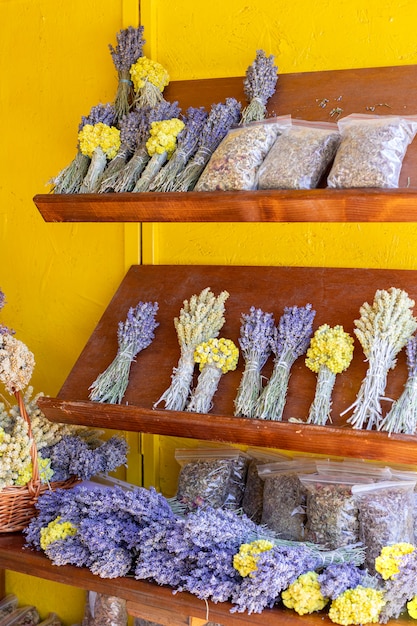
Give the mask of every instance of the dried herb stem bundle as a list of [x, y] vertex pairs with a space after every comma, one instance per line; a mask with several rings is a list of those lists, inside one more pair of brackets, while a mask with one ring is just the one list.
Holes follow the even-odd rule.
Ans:
[[267, 114], [266, 105], [270, 97], [275, 93], [276, 85], [278, 78], [277, 72], [278, 68], [274, 64], [274, 55], [267, 56], [264, 50], [257, 50], [255, 58], [251, 65], [247, 68], [244, 83], [244, 92], [249, 104], [243, 110], [240, 123], [243, 124], [264, 119]]
[[110, 44], [109, 47], [114, 65], [118, 73], [118, 86], [114, 103], [117, 119], [121, 120], [129, 111], [134, 98], [134, 90], [133, 83], [130, 76], [130, 68], [143, 54], [143, 47], [145, 43], [143, 36], [144, 27], [140, 26], [136, 28], [131, 26], [118, 32], [116, 36], [117, 40], [117, 44], [115, 48]]
[[278, 325], [274, 327], [271, 339], [271, 349], [275, 356], [273, 372], [267, 384], [264, 388], [256, 404], [255, 413], [257, 418], [281, 421], [285, 404], [290, 375], [292, 366], [296, 359], [306, 352], [311, 339], [313, 322], [316, 312], [310, 303], [302, 307], [285, 307], [284, 312], [279, 321]]
[[114, 192], [129, 192], [133, 190], [137, 181], [151, 158], [146, 147], [146, 143], [149, 137], [152, 122], [170, 119], [176, 117], [180, 114], [180, 109], [177, 102], [171, 103], [163, 100], [155, 107], [144, 107], [137, 110], [140, 118], [138, 128], [135, 151], [132, 157], [120, 171], [114, 185]]
[[218, 103], [212, 106], [209, 113], [201, 133], [200, 143], [194, 155], [190, 160], [177, 180], [173, 191], [187, 191], [193, 189], [212, 154], [232, 126], [238, 123], [240, 115], [241, 107], [240, 103], [234, 98], [227, 98], [224, 103]]
[[172, 156], [164, 167], [159, 172], [150, 185], [150, 191], [160, 191], [167, 192], [173, 190], [178, 176], [184, 169], [189, 160], [195, 153], [197, 149], [203, 127], [207, 118], [207, 113], [204, 107], [189, 107], [184, 118], [185, 128], [181, 131], [177, 137], [177, 146]]
[[235, 344], [231, 340], [223, 338], [212, 338], [200, 344], [196, 348], [194, 354], [194, 361], [199, 364], [200, 372], [196, 387], [193, 391], [187, 405], [186, 410], [200, 413], [208, 413], [212, 406], [212, 399], [217, 389], [221, 376], [229, 371], [236, 370], [239, 355], [239, 351]]
[[[77, 152], [73, 160], [55, 177], [51, 181], [53, 188], [54, 194], [69, 194], [78, 193], [88, 170], [91, 160], [89, 156], [81, 151], [78, 139]], [[110, 126], [113, 125], [116, 119], [115, 108], [110, 104], [100, 104], [92, 107], [88, 116], [82, 116], [78, 129], [79, 134], [86, 125], [94, 125], [101, 122]]]
[[307, 423], [324, 425], [331, 420], [331, 398], [337, 374], [342, 372], [350, 365], [353, 354], [353, 338], [339, 325], [332, 327], [326, 324], [318, 328], [313, 337], [307, 351], [306, 364], [308, 368], [317, 373], [317, 381], [314, 399], [310, 407]]
[[408, 372], [408, 377], [403, 390], [400, 396], [393, 404], [390, 410], [383, 419], [380, 425], [379, 430], [395, 433], [416, 434], [417, 428], [417, 337], [413, 336], [408, 341], [406, 345], [406, 349]]
[[382, 416], [381, 400], [384, 399], [388, 372], [395, 367], [397, 354], [405, 345], [417, 328], [417, 321], [411, 312], [415, 302], [409, 298], [407, 292], [393, 287], [388, 290], [377, 290], [372, 306], [365, 302], [360, 309], [361, 317], [355, 321], [355, 327], [354, 332], [361, 344], [365, 355], [368, 361], [368, 368], [357, 395], [355, 402], [342, 413], [353, 409], [353, 414], [347, 421], [355, 428], [377, 429], [381, 426]]
[[242, 315], [239, 342], [242, 354], [245, 361], [245, 366], [235, 400], [235, 416], [256, 417], [256, 406], [262, 387], [261, 370], [271, 353], [271, 341], [274, 325], [273, 313], [264, 313], [260, 308], [256, 308], [252, 306], [249, 313]]
[[216, 297], [208, 286], [198, 295], [194, 294], [190, 299], [184, 301], [179, 316], [174, 319], [174, 323], [178, 338], [181, 353], [177, 367], [173, 369], [171, 385], [162, 395], [159, 400], [155, 403], [154, 408], [163, 400], [166, 409], [180, 411], [184, 410], [190, 393], [195, 364], [194, 357], [195, 350], [198, 345], [212, 338], [217, 337], [225, 321], [224, 315], [225, 303], [230, 294], [225, 290]]
[[170, 119], [152, 122], [150, 130], [150, 135], [146, 143], [146, 148], [150, 157], [150, 159], [132, 191], [135, 192], [148, 191], [151, 183], [159, 171], [174, 152], [176, 145], [176, 140], [178, 133], [182, 131], [184, 127], [184, 122], [178, 118], [175, 117]]
[[141, 119], [140, 115], [138, 111], [133, 111], [122, 117], [120, 124], [120, 147], [114, 158], [110, 161], [99, 180], [97, 186], [97, 193], [103, 193], [113, 191], [113, 188], [120, 172], [135, 152], [139, 126]]
[[100, 374], [90, 387], [90, 400], [98, 402], [121, 403], [128, 384], [131, 365], [137, 354], [150, 345], [154, 338], [154, 330], [159, 324], [154, 320], [158, 309], [158, 304], [149, 302], [139, 302], [136, 306], [129, 309], [125, 322], [119, 322], [117, 335], [118, 341], [118, 351], [115, 358], [106, 370]]

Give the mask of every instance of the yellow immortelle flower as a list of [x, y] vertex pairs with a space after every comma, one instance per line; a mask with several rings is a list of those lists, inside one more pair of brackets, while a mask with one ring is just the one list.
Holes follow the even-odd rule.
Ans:
[[[39, 476], [42, 483], [49, 482], [52, 477], [54, 473], [50, 466], [50, 458], [43, 459], [38, 457]], [[31, 461], [19, 470], [17, 478], [15, 482], [16, 486], [22, 486], [27, 484], [32, 477], [33, 473], [33, 465]]]
[[146, 81], [150, 82], [162, 92], [169, 82], [169, 74], [161, 64], [142, 55], [130, 68], [130, 74], [134, 87], [135, 93], [145, 86]]
[[239, 351], [233, 341], [223, 338], [212, 338], [207, 341], [200, 343], [196, 348], [194, 354], [194, 359], [196, 363], [199, 363], [199, 368], [201, 372], [207, 364], [214, 365], [224, 373], [235, 370], [236, 369], [239, 356]]
[[352, 337], [344, 331], [342, 326], [337, 325], [332, 328], [327, 323], [319, 327], [311, 340], [307, 353], [305, 362], [308, 368], [317, 373], [322, 366], [326, 366], [332, 373], [337, 374], [343, 372], [349, 365], [352, 359], [354, 346], [354, 341]]
[[308, 614], [313, 612], [322, 610], [330, 600], [322, 595], [317, 572], [311, 571], [298, 577], [286, 590], [282, 592], [282, 600], [284, 605], [288, 608], [292, 608], [300, 615]]
[[407, 604], [407, 609], [409, 614], [413, 619], [417, 619], [417, 596], [414, 596]]
[[79, 147], [82, 154], [92, 158], [94, 152], [97, 148], [101, 148], [108, 159], [112, 159], [117, 153], [120, 147], [120, 130], [112, 126], [109, 126], [99, 121], [98, 123], [93, 125], [89, 124], [84, 125], [84, 126], [78, 134]]
[[44, 550], [52, 543], [59, 540], [64, 539], [69, 536], [73, 536], [77, 533], [77, 529], [74, 525], [69, 522], [60, 522], [62, 516], [59, 516], [52, 521], [46, 527], [41, 529], [40, 534], [40, 547]]
[[233, 556], [233, 566], [239, 573], [243, 577], [252, 576], [257, 569], [257, 561], [260, 554], [273, 548], [273, 543], [266, 540], [255, 540], [253, 542], [241, 545], [238, 553]]
[[375, 568], [385, 581], [386, 580], [396, 577], [394, 576], [400, 572], [400, 564], [403, 556], [412, 552], [416, 549], [411, 543], [402, 542], [392, 545], [383, 547], [379, 556], [375, 560]]
[[383, 597], [383, 591], [377, 590], [359, 585], [353, 589], [348, 589], [337, 597], [331, 604], [328, 615], [333, 622], [346, 626], [353, 624], [360, 624], [377, 623], [379, 619], [379, 615], [381, 610], [386, 603]]
[[177, 136], [183, 129], [185, 125], [184, 122], [177, 118], [171, 118], [171, 119], [159, 121], [155, 121], [151, 123], [150, 136], [146, 143], [146, 147], [149, 155], [160, 154], [167, 153], [168, 158], [171, 157], [176, 147]]

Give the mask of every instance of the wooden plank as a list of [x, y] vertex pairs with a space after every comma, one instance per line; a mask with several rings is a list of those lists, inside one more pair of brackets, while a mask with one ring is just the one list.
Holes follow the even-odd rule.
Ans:
[[[332, 424], [321, 427], [290, 421], [294, 418], [305, 422], [314, 395], [317, 378], [305, 365], [304, 357], [298, 359], [291, 370], [287, 399], [282, 423], [234, 417], [234, 402], [245, 362], [240, 358], [237, 370], [222, 377], [209, 415], [164, 410], [164, 405], [154, 406], [169, 385], [173, 367], [178, 363], [179, 347], [173, 321], [185, 300], [209, 286], [216, 295], [225, 289], [230, 295], [226, 303], [226, 320], [221, 335], [239, 343], [241, 315], [254, 306], [273, 313], [277, 323], [286, 306], [311, 304], [316, 311], [314, 329], [325, 323], [332, 326], [339, 324], [353, 336], [354, 320], [359, 317], [360, 306], [366, 301], [372, 302], [377, 289], [401, 288], [417, 301], [417, 288], [414, 270], [380, 270], [340, 268], [258, 267], [220, 266], [132, 266], [110, 303], [56, 398], [45, 398], [40, 401], [41, 408], [51, 420], [150, 433], [238, 443], [328, 454], [332, 454], [416, 464], [415, 436], [393, 435], [352, 429], [347, 423], [349, 413], [341, 415], [354, 401], [367, 368], [362, 349], [355, 337], [354, 359], [346, 372], [337, 376], [332, 397]], [[141, 301], [159, 302], [158, 323], [155, 339], [150, 347], [140, 353], [131, 368], [128, 388], [122, 405], [95, 404], [89, 400], [89, 387], [99, 374], [105, 370], [117, 352], [117, 324], [125, 319], [129, 307]], [[402, 350], [395, 369], [389, 373], [386, 396], [393, 399], [399, 397], [407, 377], [406, 358]], [[271, 375], [272, 357], [263, 370], [266, 379]], [[389, 409], [391, 402], [383, 401], [384, 411]]]
[[[416, 221], [417, 167], [417, 139], [409, 147], [403, 163], [398, 190], [320, 190], [283, 192], [277, 191], [232, 192], [140, 193], [105, 194], [77, 194], [73, 196], [46, 194], [35, 195], [34, 201], [43, 218], [49, 222], [71, 221], [76, 222], [197, 222], [307, 222], [312, 221], [321, 222]], [[353, 113], [363, 113], [411, 115], [417, 113], [417, 65], [368, 68], [285, 74], [279, 76], [276, 92], [268, 104], [269, 115], [291, 114], [294, 118], [310, 120], [335, 121], [333, 110], [340, 107], [343, 116]], [[212, 104], [233, 96], [244, 104], [243, 77], [173, 81], [163, 93], [168, 100], [177, 100], [184, 111], [190, 106], [205, 106], [208, 110]]]
[[36, 195], [33, 200], [46, 222], [240, 222], [417, 222], [417, 190], [409, 188], [400, 190], [362, 190], [317, 189], [309, 191], [250, 191], [230, 192], [144, 193], [61, 195]]

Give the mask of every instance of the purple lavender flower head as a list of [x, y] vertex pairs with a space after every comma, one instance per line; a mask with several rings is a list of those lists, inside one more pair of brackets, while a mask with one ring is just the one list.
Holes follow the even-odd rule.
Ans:
[[123, 116], [120, 122], [120, 135], [121, 145], [130, 152], [133, 153], [136, 147], [138, 132], [140, 121], [140, 117], [139, 112], [135, 110], [130, 112]]
[[260, 367], [264, 364], [268, 358], [271, 352], [271, 339], [274, 327], [274, 321], [273, 314], [263, 312], [262, 309], [251, 306], [249, 314], [242, 314], [239, 343], [243, 354], [247, 361], [251, 356], [258, 355]]
[[313, 323], [316, 313], [311, 304], [308, 304], [303, 307], [294, 306], [284, 308], [284, 312], [279, 321], [278, 326], [274, 328], [271, 340], [271, 348], [277, 358], [290, 351], [294, 360], [305, 353], [309, 345], [313, 331]]
[[109, 103], [101, 104], [101, 103], [92, 107], [88, 116], [82, 116], [80, 124], [78, 130], [81, 131], [84, 126], [88, 124], [90, 125], [94, 125], [100, 122], [105, 124], [111, 126], [116, 123], [117, 119], [116, 111], [114, 105]]
[[129, 26], [128, 28], [120, 30], [116, 35], [117, 43], [115, 48], [109, 43], [109, 48], [113, 61], [114, 65], [118, 71], [129, 70], [132, 64], [134, 64], [143, 54], [143, 47], [146, 42], [143, 38], [144, 26], [135, 27]]
[[189, 107], [184, 118], [185, 127], [179, 134], [177, 138], [177, 144], [176, 153], [183, 155], [185, 161], [189, 159], [196, 151], [201, 135], [203, 128], [208, 116], [208, 114], [204, 107]]
[[415, 376], [417, 373], [417, 336], [412, 336], [408, 341], [406, 345], [406, 352], [407, 364], [410, 376]]
[[118, 338], [119, 346], [121, 351], [128, 351], [132, 359], [136, 354], [150, 345], [154, 338], [154, 332], [159, 323], [155, 321], [155, 317], [158, 310], [158, 303], [144, 302], [139, 302], [135, 307], [130, 307], [125, 323], [119, 322], [118, 329]]
[[278, 77], [277, 72], [278, 68], [274, 64], [274, 55], [267, 56], [264, 50], [257, 50], [255, 59], [251, 65], [247, 68], [244, 84], [244, 90], [247, 100], [250, 101], [254, 98], [258, 99], [265, 105], [270, 97], [274, 94]]
[[4, 292], [0, 289], [0, 311], [4, 306], [6, 302], [5, 297], [5, 296]]
[[205, 124], [202, 131], [201, 140], [201, 147], [206, 149], [213, 153], [232, 126], [238, 123], [240, 117], [241, 105], [235, 98], [227, 98], [224, 103], [219, 103], [212, 105]]
[[320, 589], [323, 596], [333, 600], [348, 589], [354, 588], [362, 582], [365, 572], [353, 563], [336, 563], [328, 566], [318, 575], [318, 581], [320, 585]]

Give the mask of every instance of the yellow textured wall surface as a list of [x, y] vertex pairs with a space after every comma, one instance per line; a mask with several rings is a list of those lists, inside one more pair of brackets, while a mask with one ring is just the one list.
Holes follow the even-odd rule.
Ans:
[[[47, 181], [71, 161], [76, 152], [78, 127], [82, 115], [88, 115], [92, 106], [113, 100], [117, 84], [117, 77], [108, 48], [109, 43], [116, 44], [115, 34], [121, 28], [123, 3], [112, 0], [65, 1], [59, 0], [1, 0], [0, 5], [1, 36], [0, 41], [0, 93], [2, 128], [0, 159], [0, 287], [6, 295], [7, 302], [0, 314], [0, 322], [15, 329], [16, 337], [24, 341], [35, 354], [36, 366], [32, 380], [35, 390], [55, 395], [108, 303], [125, 272], [125, 227], [121, 224], [110, 225], [78, 224], [45, 224], [32, 201], [34, 195], [48, 191]], [[85, 593], [78, 589], [45, 582], [36, 578], [8, 572], [6, 578], [7, 590], [16, 593], [22, 602], [36, 603], [43, 617], [54, 609], [68, 625], [81, 621]]]
[[[118, 224], [45, 224], [32, 203], [32, 196], [47, 190], [46, 182], [71, 160], [76, 151], [76, 134], [81, 115], [87, 115], [92, 105], [113, 99], [117, 80], [107, 45], [115, 42], [115, 32], [134, 21], [139, 3], [147, 41], [147, 53], [167, 68], [173, 80], [242, 75], [260, 47], [275, 55], [280, 72], [310, 71], [344, 68], [417, 63], [416, 23], [417, 5], [411, 0], [397, 1], [361, 0], [319, 1], [295, 0], [290, 3], [274, 0], [205, 2], [201, 0], [174, 2], [163, 0], [71, 0], [0, 0], [0, 21], [3, 27], [0, 42], [2, 133], [0, 199], [0, 287], [8, 297], [0, 321], [13, 327], [35, 354], [37, 363], [33, 381], [36, 390], [55, 395], [121, 280], [127, 265], [139, 259], [137, 227]], [[144, 262], [152, 263], [262, 264], [416, 268], [417, 229], [414, 225], [230, 224], [226, 225], [168, 224], [143, 226]], [[84, 599], [83, 591], [7, 572], [7, 590], [17, 593], [23, 602], [35, 602], [43, 614], [56, 609], [67, 625], [79, 621]], [[161, 465], [163, 472], [172, 462], [172, 447], [163, 448]]]

